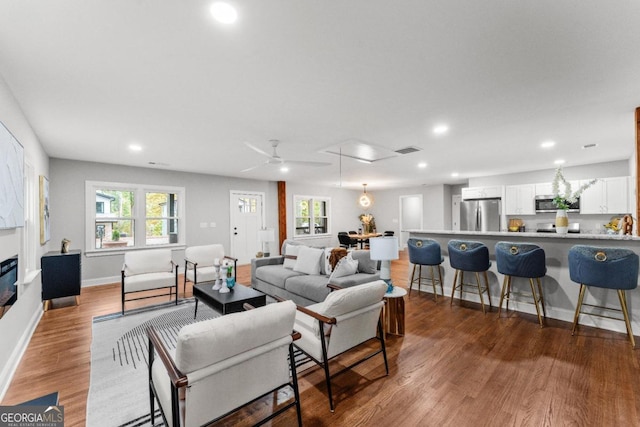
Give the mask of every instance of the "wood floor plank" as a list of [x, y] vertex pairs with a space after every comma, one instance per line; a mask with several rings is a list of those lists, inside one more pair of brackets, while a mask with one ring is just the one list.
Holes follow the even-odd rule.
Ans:
[[[540, 329], [535, 316], [511, 312], [498, 319], [496, 308], [484, 315], [479, 304], [455, 301], [451, 307], [449, 295], [434, 302], [433, 295], [414, 290], [410, 298], [405, 296], [405, 337], [387, 335], [389, 376], [385, 376], [383, 357], [375, 357], [333, 380], [336, 412], [330, 414], [322, 370], [315, 367], [299, 376], [304, 424], [308, 426], [403, 426], [408, 425], [451, 426], [564, 426], [638, 425], [640, 416], [640, 380], [640, 350], [633, 351], [625, 335], [581, 326], [576, 336], [571, 336], [569, 323], [548, 319], [545, 328]], [[91, 322], [93, 317], [120, 311], [120, 284], [83, 288], [80, 306], [62, 304], [44, 313], [3, 401], [2, 405], [10, 405], [56, 391], [65, 410], [66, 426], [84, 426], [90, 371]], [[271, 411], [273, 398], [260, 401], [253, 407], [224, 421], [220, 425], [250, 425], [253, 420]], [[405, 253], [401, 253], [401, 259], [392, 262], [392, 277], [396, 285], [407, 287], [410, 266]], [[290, 411], [270, 423], [275, 426], [295, 425], [295, 412]], [[333, 372], [355, 360], [356, 354], [346, 354], [331, 364]], [[250, 266], [238, 266], [238, 283], [250, 283]], [[127, 303], [128, 309], [153, 303], [156, 299]], [[146, 401], [146, 389], [139, 396]], [[185, 294], [191, 296], [190, 283]]]

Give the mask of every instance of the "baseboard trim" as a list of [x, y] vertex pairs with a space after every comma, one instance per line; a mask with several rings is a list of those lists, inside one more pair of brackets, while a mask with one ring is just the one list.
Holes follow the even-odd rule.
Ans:
[[5, 395], [10, 385], [14, 375], [21, 360], [28, 347], [32, 336], [43, 314], [43, 311], [40, 304], [36, 310], [35, 310], [27, 328], [20, 339], [6, 364], [0, 373], [0, 401], [4, 400]]

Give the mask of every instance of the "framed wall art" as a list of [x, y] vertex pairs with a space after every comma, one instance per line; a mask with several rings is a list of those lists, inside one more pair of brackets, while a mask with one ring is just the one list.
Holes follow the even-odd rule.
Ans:
[[49, 181], [46, 177], [41, 175], [39, 179], [40, 225], [40, 243], [43, 245], [50, 240], [50, 222], [49, 199]]

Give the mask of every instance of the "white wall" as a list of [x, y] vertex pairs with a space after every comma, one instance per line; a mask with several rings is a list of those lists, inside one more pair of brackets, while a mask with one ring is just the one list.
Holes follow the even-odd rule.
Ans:
[[[0, 320], [0, 385], [0, 400], [4, 396], [15, 370], [42, 313], [41, 304], [41, 285], [39, 275], [30, 285], [19, 285], [17, 302], [6, 313]], [[48, 175], [48, 158], [31, 127], [5, 81], [0, 76], [0, 120], [14, 136], [24, 147], [25, 160], [33, 166], [33, 175], [30, 182], [35, 183], [36, 188], [31, 188], [31, 193], [37, 199], [38, 192], [38, 175]], [[0, 230], [0, 261], [16, 254], [20, 255], [20, 274], [19, 281], [23, 280], [23, 266], [27, 265], [24, 258], [26, 252], [22, 242], [23, 228], [8, 230]], [[40, 256], [47, 250], [47, 246], [40, 247], [39, 242], [39, 231], [31, 233], [38, 242], [32, 242], [37, 248], [34, 255], [36, 259], [31, 261], [33, 265], [39, 265]], [[31, 202], [37, 203], [36, 199]]]

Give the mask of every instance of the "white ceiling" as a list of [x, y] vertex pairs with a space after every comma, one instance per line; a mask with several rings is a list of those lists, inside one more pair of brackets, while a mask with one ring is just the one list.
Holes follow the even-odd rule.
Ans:
[[[0, 71], [49, 155], [54, 157], [149, 167], [150, 160], [159, 168], [271, 180], [308, 181], [324, 184], [355, 188], [366, 182], [370, 189], [466, 181], [468, 177], [554, 168], [553, 160], [563, 158], [568, 166], [632, 158], [635, 138], [634, 110], [640, 103], [640, 1], [553, 0], [409, 0], [393, 2], [376, 0], [308, 1], [286, 0], [230, 0], [239, 12], [238, 22], [232, 26], [216, 23], [208, 12], [211, 1], [191, 0], [0, 0]], [[347, 158], [341, 159], [321, 151], [355, 139], [394, 151], [414, 145], [419, 152], [366, 164]], [[271, 153], [269, 139], [280, 139], [278, 152], [284, 159], [330, 162], [330, 167], [304, 168], [293, 165], [285, 176], [273, 164], [240, 173], [267, 160], [243, 143], [247, 142]], [[438, 122], [450, 125], [449, 134], [437, 136], [430, 131]], [[551, 139], [558, 144], [551, 150], [540, 149], [540, 142]], [[132, 142], [144, 148], [136, 154], [127, 149]], [[582, 144], [598, 143], [595, 149], [583, 150]], [[420, 160], [429, 163], [426, 169], [417, 169]]]

